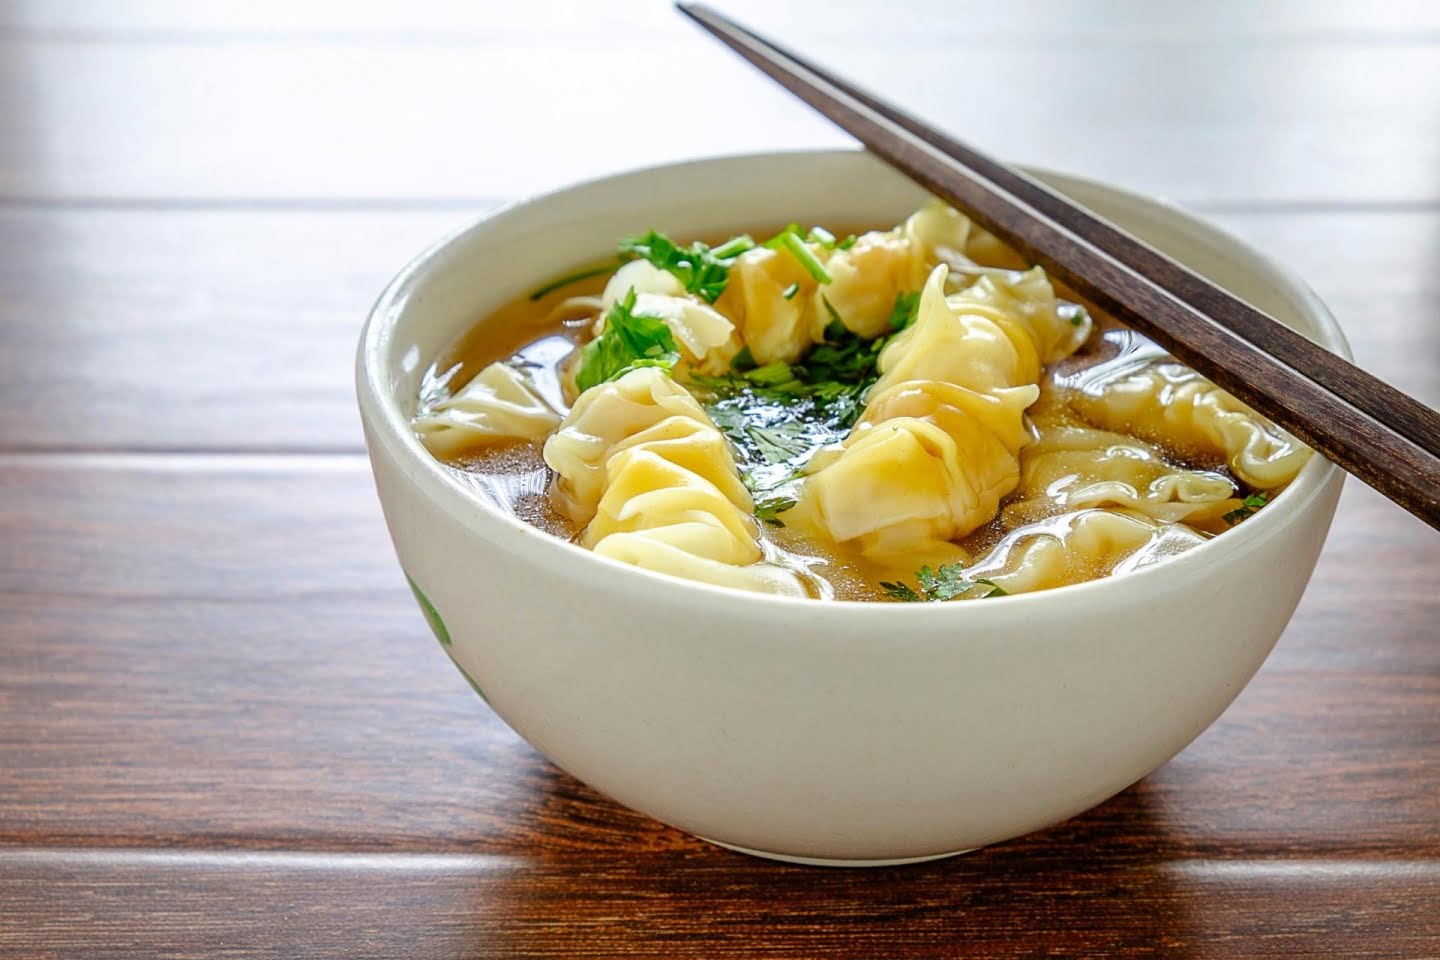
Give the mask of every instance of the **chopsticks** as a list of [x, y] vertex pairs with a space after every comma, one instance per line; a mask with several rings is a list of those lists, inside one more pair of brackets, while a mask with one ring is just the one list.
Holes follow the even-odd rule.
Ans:
[[677, 7], [763, 72], [859, 140], [875, 154], [936, 195], [969, 213], [976, 221], [1107, 312], [1156, 341], [1168, 351], [1424, 521], [1440, 530], [1440, 414], [1338, 357], [1023, 174], [930, 127], [699, 4], [681, 3]]

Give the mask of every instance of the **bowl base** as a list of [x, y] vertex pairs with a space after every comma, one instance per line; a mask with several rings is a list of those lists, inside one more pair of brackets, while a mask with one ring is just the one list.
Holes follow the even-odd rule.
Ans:
[[747, 848], [703, 837], [698, 837], [708, 843], [732, 851], [764, 859], [792, 864], [811, 866], [850, 868], [885, 867], [918, 864], [962, 855], [980, 848], [970, 848], [948, 852], [907, 858], [883, 859], [833, 859], [796, 856]]

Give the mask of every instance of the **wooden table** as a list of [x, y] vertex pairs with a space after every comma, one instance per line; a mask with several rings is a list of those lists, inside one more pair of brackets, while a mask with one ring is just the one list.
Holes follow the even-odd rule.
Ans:
[[[945, 863], [868, 872], [788, 868], [720, 851], [618, 807], [546, 764], [485, 708], [428, 638], [387, 543], [363, 454], [350, 383], [352, 345], [369, 301], [413, 251], [504, 198], [629, 165], [725, 151], [846, 142], [659, 4], [461, 4], [8, 1], [0, 7], [0, 949], [4, 957], [1140, 957], [1440, 957], [1440, 536], [1351, 482], [1309, 593], [1271, 660], [1220, 722], [1162, 770], [1099, 808], [1054, 829]], [[857, 1], [784, 5], [752, 0], [725, 8], [1007, 156], [1117, 181], [1197, 208], [1301, 270], [1341, 316], [1363, 364], [1434, 405], [1440, 394], [1440, 6], [1430, 3], [1232, 2], [1193, 11], [1143, 1], [917, 3], [905, 13]]]

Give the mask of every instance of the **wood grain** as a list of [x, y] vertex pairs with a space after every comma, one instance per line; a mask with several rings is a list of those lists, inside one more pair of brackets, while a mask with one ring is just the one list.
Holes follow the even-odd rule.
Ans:
[[[11, 457], [0, 461], [0, 669], [7, 722], [0, 726], [0, 844], [335, 850], [474, 850], [530, 857], [578, 849], [704, 850], [697, 843], [621, 810], [543, 763], [477, 700], [430, 638], [396, 569], [362, 458]], [[1440, 648], [1433, 642], [1440, 602], [1431, 589], [1440, 560], [1440, 540], [1366, 489], [1351, 484], [1313, 587], [1270, 662], [1222, 720], [1168, 767], [1113, 802], [1030, 843], [1086, 856], [1120, 855], [1137, 844], [1178, 856], [1440, 856]], [[1384, 543], [1389, 564], [1383, 572], [1355, 567]]]
[[[395, 211], [0, 209], [0, 449], [251, 450], [360, 450], [361, 442], [351, 383], [354, 342], [369, 306], [391, 276], [417, 251], [478, 214], [478, 210]], [[1220, 223], [1299, 271], [1330, 305], [1348, 332], [1359, 363], [1425, 402], [1440, 406], [1440, 325], [1425, 322], [1439, 298], [1440, 213], [1226, 213], [1216, 214]]]
[[[536, 5], [510, 28], [500, 19], [480, 35], [434, 29], [434, 38], [329, 37], [157, 36], [113, 44], [84, 38], [0, 36], [0, 197], [49, 202], [225, 199], [296, 203], [345, 200], [489, 202], [624, 168], [711, 154], [853, 142], [745, 70], [658, 0], [644, 5], [647, 28], [634, 32], [611, 4]], [[1175, 17], [1163, 31], [1101, 30], [1072, 41], [1019, 20], [974, 33], [964, 13], [895, 18], [880, 7], [849, 0], [828, 7], [821, 30], [800, 4], [787, 17], [749, 6], [755, 28], [805, 41], [806, 53], [1010, 160], [1053, 166], [1189, 202], [1433, 204], [1440, 198], [1440, 59], [1425, 34], [1405, 29], [1398, 15], [1373, 44], [1322, 34], [1271, 43], [1263, 25], [1250, 40], [1208, 23], [1207, 13]], [[619, 63], [633, 77], [693, 77], [695, 83], [620, 83], [600, 95], [578, 78], [611, 76]], [[621, 133], [641, 98], [656, 129], [642, 136]], [[1071, 19], [1125, 24], [1123, 15], [1081, 5]], [[1231, 12], [1238, 21], [1277, 23], [1282, 17]]]
[[508, 857], [225, 855], [181, 857], [143, 853], [0, 852], [0, 900], [18, 908], [10, 918], [0, 915], [0, 951], [15, 944], [31, 958], [93, 957], [602, 958], [615, 957], [804, 958], [908, 956], [928, 958], [1275, 958], [1434, 958], [1440, 930], [1440, 871], [1432, 864], [1385, 862], [1355, 868], [1322, 861], [1157, 861], [1147, 856], [1082, 864], [1018, 848], [880, 874], [766, 865], [729, 853], [594, 857], [579, 865], [527, 862]]
[[[216, 4], [163, 0], [0, 0], [0, 957], [1005, 957], [1440, 958], [1440, 593], [1440, 541], [1393, 506], [1351, 483], [1311, 589], [1272, 658], [1223, 719], [1158, 773], [1076, 820], [959, 860], [902, 870], [839, 872], [780, 867], [721, 851], [618, 807], [544, 762], [475, 697], [429, 636], [393, 561], [360, 449], [350, 381], [354, 336], [379, 287], [417, 250], [496, 201], [624, 166], [721, 151], [844, 143], [655, 1], [494, 5], [447, 0]], [[1440, 279], [1440, 5], [1293, 0], [1187, 6], [1128, 0], [826, 4], [736, 0], [725, 9], [1005, 157], [1102, 177], [1203, 207], [1311, 280], [1347, 326], [1361, 363], [1432, 405], [1440, 404]]]

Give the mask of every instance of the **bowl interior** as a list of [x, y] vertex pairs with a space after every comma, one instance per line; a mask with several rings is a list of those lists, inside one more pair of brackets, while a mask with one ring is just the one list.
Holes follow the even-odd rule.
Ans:
[[[895, 224], [928, 198], [924, 190], [877, 159], [858, 151], [821, 151], [723, 157], [641, 170], [580, 184], [500, 209], [421, 254], [390, 285], [377, 303], [362, 337], [359, 362], [361, 404], [373, 439], [395, 449], [414, 476], [449, 501], [459, 519], [493, 538], [498, 530], [533, 549], [579, 553], [479, 499], [434, 462], [409, 429], [422, 376], [440, 350], [489, 312], [571, 268], [612, 250], [617, 238], [653, 227], [680, 237], [752, 228], [786, 218], [824, 224]], [[1302, 282], [1245, 244], [1177, 208], [1100, 183], [1043, 171], [1032, 171], [1040, 178], [1331, 350], [1349, 357], [1349, 345], [1328, 310]], [[1288, 513], [1306, 508], [1335, 467], [1315, 456], [1281, 499], [1249, 523], [1166, 564], [1194, 562], [1213, 548], [1237, 549]], [[624, 567], [625, 575], [647, 579], [664, 575]], [[1105, 584], [1098, 581], [1050, 592], [1068, 593]], [[684, 589], [731, 592], [685, 581]], [[619, 563], [587, 555], [585, 561], [621, 568]], [[1006, 603], [1035, 600], [1038, 594], [1006, 599]], [[809, 603], [768, 597], [766, 601]]]
[[[409, 265], [382, 297], [370, 326], [367, 371], [396, 402], [401, 416], [412, 416], [422, 372], [445, 345], [488, 313], [573, 266], [609, 253], [619, 237], [652, 228], [679, 236], [721, 233], [790, 218], [819, 223], [896, 223], [926, 199], [926, 191], [880, 161], [858, 150], [747, 155], [694, 161], [590, 181], [502, 208], [431, 248]], [[1036, 176], [1333, 351], [1349, 356], [1349, 348], [1338, 326], [1306, 287], [1258, 252], [1178, 208], [1101, 183], [1034, 169]]]

